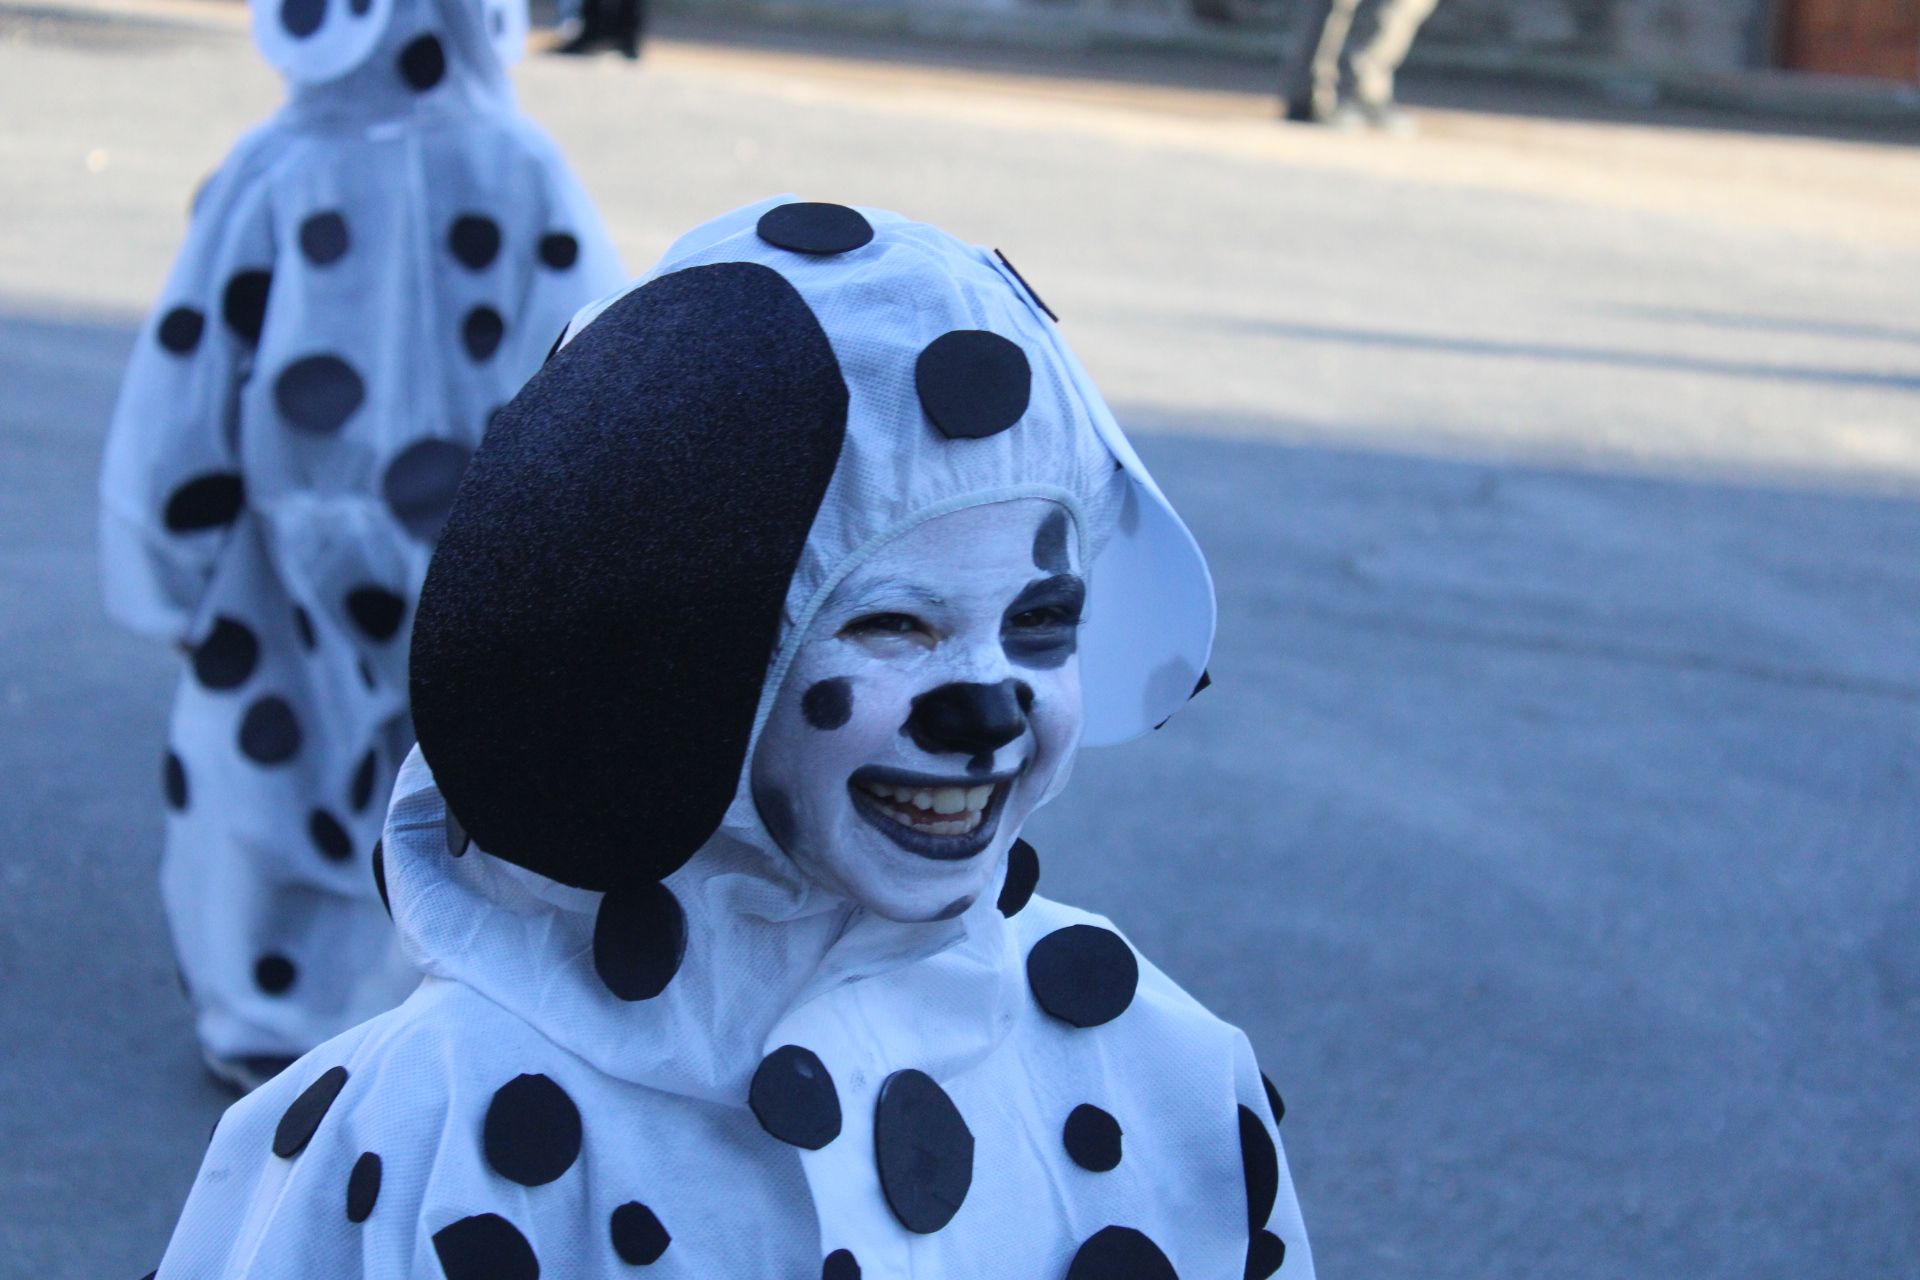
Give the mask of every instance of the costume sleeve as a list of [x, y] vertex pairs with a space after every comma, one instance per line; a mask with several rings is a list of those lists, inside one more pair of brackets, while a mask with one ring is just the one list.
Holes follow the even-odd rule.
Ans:
[[1281, 1093], [1260, 1070], [1246, 1036], [1236, 1033], [1235, 1080], [1238, 1097], [1242, 1158], [1247, 1187], [1249, 1246], [1246, 1273], [1248, 1280], [1276, 1276], [1283, 1280], [1314, 1280], [1314, 1268], [1303, 1220], [1278, 1128], [1285, 1109]]
[[174, 640], [185, 638], [215, 565], [246, 504], [237, 446], [239, 397], [265, 317], [273, 266], [273, 239], [262, 172], [274, 147], [272, 134], [262, 131], [242, 144], [199, 193], [187, 238], [152, 315], [137, 338], [108, 436], [101, 482], [100, 550], [106, 603], [114, 617], [136, 631]]

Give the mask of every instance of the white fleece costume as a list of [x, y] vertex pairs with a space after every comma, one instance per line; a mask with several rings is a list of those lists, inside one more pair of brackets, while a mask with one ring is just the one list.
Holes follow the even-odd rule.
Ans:
[[180, 967], [210, 1059], [292, 1057], [402, 999], [418, 977], [397, 957], [366, 866], [394, 774], [409, 745], [405, 659], [412, 606], [459, 478], [490, 417], [537, 367], [571, 314], [621, 281], [619, 264], [598, 218], [550, 142], [516, 110], [502, 65], [525, 36], [524, 4], [511, 0], [255, 0], [255, 37], [291, 82], [288, 104], [243, 139], [197, 197], [189, 235], [133, 357], [116, 410], [103, 467], [101, 552], [108, 608], [128, 626], [191, 652], [172, 718], [163, 776], [168, 811], [163, 893]]
[[1311, 1279], [1313, 1264], [1275, 1126], [1281, 1109], [1244, 1036], [1200, 1007], [1100, 919], [1034, 895], [1031, 850], [1016, 842], [992, 892], [944, 922], [896, 924], [816, 885], [772, 838], [742, 774], [796, 644], [836, 582], [892, 539], [946, 509], [1037, 496], [1067, 509], [1091, 575], [1080, 652], [1088, 742], [1114, 742], [1149, 730], [1189, 697], [1211, 645], [1214, 607], [1204, 561], [1031, 294], [1001, 260], [890, 213], [774, 201], [723, 217], [682, 240], [643, 285], [583, 315], [482, 446], [430, 572], [415, 633], [413, 678], [421, 745], [401, 772], [384, 839], [384, 882], [407, 953], [429, 976], [406, 1005], [332, 1041], [226, 1114], [163, 1263], [159, 1280], [290, 1276], [531, 1277], [919, 1277]]

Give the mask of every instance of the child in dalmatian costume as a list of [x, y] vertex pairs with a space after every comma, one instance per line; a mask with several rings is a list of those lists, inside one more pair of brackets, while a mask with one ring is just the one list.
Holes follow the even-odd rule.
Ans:
[[254, 0], [255, 39], [291, 84], [288, 104], [243, 139], [199, 194], [188, 238], [132, 359], [111, 430], [102, 480], [102, 561], [109, 609], [130, 627], [180, 645], [190, 657], [173, 712], [162, 777], [168, 814], [162, 895], [208, 1066], [244, 1088], [315, 1045], [402, 1000], [419, 977], [399, 956], [366, 867], [393, 776], [410, 745], [405, 660], [411, 609], [459, 478], [488, 420], [534, 370], [571, 314], [624, 279], [601, 222], [551, 143], [515, 109], [504, 67], [525, 40], [523, 0]]
[[160, 1280], [314, 1275], [509, 1280], [643, 1275], [811, 1280], [1007, 1277], [1011, 1280], [1311, 1280], [1313, 1265], [1275, 1126], [1283, 1109], [1242, 1034], [1205, 1011], [1101, 919], [1035, 895], [1039, 856], [1018, 834], [1029, 813], [1063, 788], [1077, 746], [1136, 737], [1178, 709], [1203, 675], [1215, 618], [1206, 563], [1028, 288], [1004, 260], [888, 212], [779, 200], [727, 215], [685, 236], [641, 285], [585, 312], [482, 443], [430, 568], [413, 637], [413, 701], [421, 745], [401, 771], [377, 869], [410, 957], [429, 975], [405, 1005], [322, 1046], [222, 1119], [159, 1273]]

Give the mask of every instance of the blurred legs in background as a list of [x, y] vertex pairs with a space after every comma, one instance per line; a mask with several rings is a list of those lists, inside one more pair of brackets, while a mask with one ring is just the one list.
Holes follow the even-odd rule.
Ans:
[[556, 52], [568, 54], [585, 54], [616, 48], [628, 59], [637, 58], [645, 27], [645, 0], [578, 0], [580, 24], [577, 34], [556, 48]]
[[[1351, 122], [1391, 128], [1402, 124], [1394, 103], [1394, 78], [1425, 21], [1439, 0], [1380, 0], [1373, 13], [1373, 26], [1359, 46], [1347, 50], [1361, 0], [1307, 0], [1307, 14], [1281, 80], [1282, 98], [1286, 119], [1304, 122]], [[1352, 72], [1351, 111], [1342, 102], [1343, 70]]]

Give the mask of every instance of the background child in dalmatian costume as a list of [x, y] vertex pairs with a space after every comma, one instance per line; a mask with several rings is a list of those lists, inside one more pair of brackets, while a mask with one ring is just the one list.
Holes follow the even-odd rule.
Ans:
[[1035, 895], [1040, 857], [1018, 834], [1030, 812], [1062, 789], [1077, 746], [1136, 737], [1182, 706], [1203, 674], [1215, 618], [1205, 562], [1033, 295], [1004, 260], [892, 213], [777, 200], [722, 217], [683, 238], [643, 284], [578, 316], [563, 347], [503, 413], [478, 452], [429, 572], [414, 633], [412, 681], [420, 745], [400, 774], [378, 870], [409, 955], [429, 976], [405, 1005], [322, 1046], [223, 1118], [159, 1273], [160, 1280], [310, 1275], [512, 1280], [614, 1276], [1220, 1280], [1314, 1273], [1276, 1128], [1282, 1108], [1243, 1035], [1202, 1009], [1103, 920]]
[[291, 83], [288, 104], [242, 140], [198, 196], [188, 237], [130, 365], [110, 434], [102, 484], [102, 554], [108, 607], [128, 626], [181, 645], [191, 657], [173, 712], [162, 775], [168, 816], [162, 891], [181, 971], [210, 1068], [241, 1087], [406, 996], [418, 977], [398, 956], [366, 866], [394, 774], [409, 745], [405, 659], [411, 611], [433, 542], [484, 425], [532, 373], [574, 310], [620, 284], [621, 270], [600, 221], [551, 143], [516, 110], [503, 68], [525, 40], [525, 0], [254, 0], [255, 40]]

